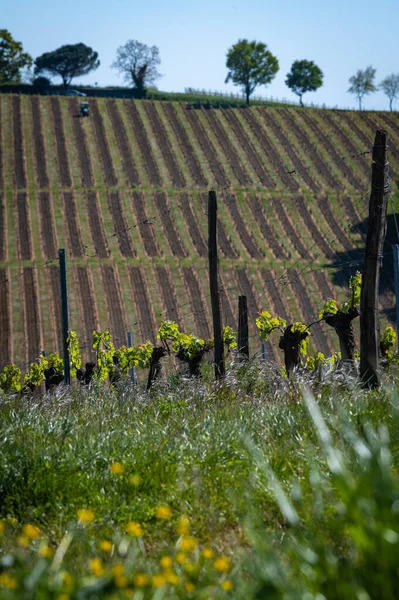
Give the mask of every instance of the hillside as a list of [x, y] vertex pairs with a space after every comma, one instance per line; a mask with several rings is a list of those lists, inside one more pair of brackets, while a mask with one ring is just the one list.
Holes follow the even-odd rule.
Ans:
[[[365, 113], [292, 108], [205, 109], [177, 103], [90, 98], [91, 118], [79, 119], [79, 102], [76, 98], [0, 95], [0, 367], [13, 360], [22, 366], [43, 351], [60, 351], [60, 317], [57, 248], [67, 248], [70, 327], [78, 332], [82, 346], [89, 346], [93, 328], [110, 329], [117, 346], [126, 343], [127, 331], [132, 331], [134, 343], [154, 340], [160, 320], [171, 317], [187, 330], [209, 337], [211, 321], [207, 272], [207, 191], [215, 188], [219, 201], [219, 239], [225, 323], [236, 326], [237, 296], [247, 294], [252, 330], [251, 351], [259, 349], [254, 323], [257, 312], [265, 308], [289, 320], [313, 321], [325, 299], [343, 295], [350, 274], [360, 267], [363, 253], [370, 182], [371, 147], [376, 127], [383, 126], [388, 132], [391, 181], [399, 180], [399, 113]], [[392, 318], [392, 265], [389, 253], [383, 265], [381, 303], [384, 318]], [[329, 354], [335, 342], [333, 331], [325, 325], [312, 328], [312, 347]], [[268, 346], [268, 357], [278, 359], [277, 343]]]

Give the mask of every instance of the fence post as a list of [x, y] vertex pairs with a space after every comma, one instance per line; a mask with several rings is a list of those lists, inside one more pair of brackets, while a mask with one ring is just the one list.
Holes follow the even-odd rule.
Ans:
[[360, 309], [360, 376], [364, 385], [369, 388], [379, 387], [378, 364], [379, 346], [378, 293], [379, 275], [386, 229], [387, 197], [389, 192], [386, 131], [379, 128], [376, 132], [372, 154], [372, 176], [369, 206], [368, 229], [362, 279], [362, 285]]
[[[136, 375], [134, 366], [132, 367], [129, 372], [132, 383], [135, 384], [137, 383]], [[132, 333], [129, 331], [127, 335], [128, 339], [128, 348], [131, 348], [132, 346]]]
[[215, 190], [210, 190], [208, 196], [208, 253], [210, 290], [213, 322], [214, 338], [214, 350], [215, 378], [219, 379], [225, 376], [224, 352], [222, 334], [220, 301], [218, 281], [218, 264], [217, 241], [217, 198]]
[[238, 301], [238, 356], [240, 360], [244, 360], [249, 358], [248, 327], [247, 296], [239, 296]]
[[69, 346], [67, 341], [69, 328], [68, 321], [68, 305], [67, 290], [66, 267], [66, 254], [65, 249], [59, 249], [58, 252], [60, 267], [60, 286], [61, 304], [62, 326], [62, 344], [63, 350], [64, 372], [64, 381], [65, 385], [70, 385], [70, 369]]
[[396, 303], [396, 319], [397, 339], [399, 345], [399, 245], [392, 245], [393, 250], [394, 272], [395, 293]]

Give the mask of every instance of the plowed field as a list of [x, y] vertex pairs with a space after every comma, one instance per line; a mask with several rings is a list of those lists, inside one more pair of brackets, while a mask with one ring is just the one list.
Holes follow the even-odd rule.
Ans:
[[[345, 296], [348, 277], [362, 266], [371, 170], [371, 150], [376, 127], [382, 124], [388, 133], [390, 172], [394, 195], [399, 167], [399, 114], [270, 107], [198, 109], [186, 104], [90, 98], [91, 117], [80, 119], [77, 98], [0, 95], [0, 103], [0, 368], [13, 360], [22, 367], [42, 350], [60, 352], [61, 322], [57, 248], [66, 248], [70, 324], [86, 346], [94, 328], [109, 329], [117, 345], [126, 343], [127, 331], [133, 331], [134, 342], [156, 341], [156, 330], [163, 318], [175, 319], [183, 329], [206, 338], [212, 335], [212, 327], [207, 266], [207, 192], [213, 188], [218, 194], [218, 235], [222, 313], [226, 324], [236, 326], [238, 295], [247, 294], [250, 319], [250, 352], [258, 352], [260, 344], [255, 325], [256, 312], [265, 309], [288, 320], [314, 320], [326, 299]], [[398, 242], [391, 214], [381, 277], [381, 326], [394, 317], [392, 262], [390, 244]], [[330, 330], [316, 325], [312, 330], [311, 349], [327, 353], [337, 348]], [[275, 338], [267, 347], [268, 358], [282, 361]]]

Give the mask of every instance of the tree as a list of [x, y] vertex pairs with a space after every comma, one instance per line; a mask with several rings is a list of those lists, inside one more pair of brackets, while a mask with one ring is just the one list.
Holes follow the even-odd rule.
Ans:
[[5, 29], [0, 29], [0, 84], [3, 84], [11, 82], [19, 83], [21, 80], [20, 70], [25, 67], [29, 67], [32, 63], [32, 57], [27, 53], [23, 51], [22, 43], [15, 41], [9, 31]]
[[291, 70], [287, 75], [285, 83], [291, 89], [293, 93], [299, 96], [300, 104], [303, 107], [302, 96], [305, 92], [315, 91], [323, 85], [323, 73], [319, 67], [312, 61], [304, 60], [296, 60], [292, 65]]
[[98, 57], [98, 53], [91, 48], [82, 43], [71, 45], [64, 45], [52, 52], [45, 53], [35, 59], [35, 76], [44, 73], [61, 76], [64, 87], [68, 87], [74, 77], [79, 77], [87, 74], [91, 71], [97, 69], [100, 64]]
[[364, 71], [360, 70], [357, 71], [356, 75], [350, 77], [349, 81], [351, 85], [348, 92], [358, 97], [359, 103], [359, 109], [362, 110], [362, 100], [363, 96], [371, 93], [377, 91], [374, 82], [375, 78], [376, 70], [369, 65]]
[[229, 70], [225, 82], [226, 83], [231, 80], [236, 85], [242, 86], [246, 99], [246, 103], [249, 104], [249, 98], [257, 86], [262, 85], [266, 85], [272, 81], [276, 74], [279, 68], [279, 64], [277, 58], [269, 51], [264, 43], [243, 39], [240, 40], [228, 50], [226, 65]]
[[390, 111], [394, 110], [393, 109], [392, 104], [394, 99], [399, 96], [399, 74], [392, 74], [388, 76], [380, 83], [379, 88], [388, 96], [390, 104]]
[[33, 79], [32, 84], [33, 85], [39, 87], [50, 87], [51, 85], [51, 80], [48, 78], [43, 76], [39, 76], [39, 77]]
[[146, 87], [150, 84], [154, 83], [157, 78], [162, 77], [157, 68], [161, 61], [159, 55], [159, 49], [155, 46], [150, 47], [135, 40], [128, 40], [125, 45], [121, 46], [117, 49], [117, 57], [110, 67], [114, 68], [124, 75], [124, 79], [136, 89], [140, 96], [144, 96]]

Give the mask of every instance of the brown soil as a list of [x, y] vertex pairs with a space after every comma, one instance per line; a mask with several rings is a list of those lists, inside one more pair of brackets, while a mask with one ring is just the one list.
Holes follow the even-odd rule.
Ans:
[[338, 240], [345, 250], [353, 250], [353, 243], [345, 233], [345, 228], [348, 232], [350, 226], [351, 225], [344, 220], [340, 222], [336, 219], [334, 213], [331, 209], [330, 200], [329, 198], [322, 198], [324, 199], [319, 199], [319, 203], [326, 220], [330, 227], [334, 235]]
[[58, 97], [50, 97], [50, 103], [52, 114], [52, 118], [54, 130], [54, 137], [56, 145], [59, 175], [60, 175], [60, 182], [62, 187], [71, 187], [72, 183], [68, 158], [68, 152], [67, 154], [65, 135], [63, 125], [62, 116], [59, 99]]
[[264, 253], [257, 247], [245, 224], [245, 221], [241, 215], [237, 198], [232, 194], [227, 191], [223, 194], [224, 198], [224, 202], [228, 208], [234, 222], [239, 238], [245, 247], [251, 258], [259, 259], [264, 257]]
[[116, 186], [118, 182], [115, 172], [111, 155], [109, 148], [105, 130], [100, 112], [99, 113], [97, 101], [95, 101], [90, 103], [91, 118], [94, 125], [96, 143], [101, 159], [103, 167], [103, 174], [105, 182], [107, 186]]
[[[262, 276], [264, 279], [264, 284], [265, 288], [269, 290], [269, 296], [270, 300], [274, 307], [276, 311], [275, 315], [284, 319], [289, 323], [291, 318], [286, 309], [285, 305], [282, 300], [285, 294], [285, 287], [278, 288], [278, 284], [277, 279], [274, 273], [271, 269], [262, 268], [261, 271]], [[267, 310], [272, 313], [272, 309], [265, 305], [265, 303], [262, 298], [262, 302], [265, 307], [264, 310]]]
[[191, 304], [191, 310], [186, 313], [186, 315], [182, 315], [182, 318], [188, 314], [194, 313], [193, 314], [197, 329], [194, 333], [203, 339], [208, 340], [211, 335], [209, 325], [207, 319], [207, 308], [202, 297], [202, 292], [194, 271], [192, 267], [182, 267], [183, 274], [186, 287], [190, 296]]
[[12, 338], [11, 329], [11, 320], [9, 300], [9, 285], [7, 281], [8, 277], [8, 271], [4, 268], [0, 268], [0, 370], [2, 370], [4, 366], [10, 363], [12, 359], [11, 354], [11, 342]]
[[103, 288], [105, 291], [108, 307], [108, 313], [111, 325], [111, 332], [112, 338], [115, 343], [116, 347], [125, 344], [126, 340], [126, 333], [127, 329], [124, 319], [124, 312], [121, 300], [121, 296], [119, 286], [118, 275], [113, 265], [104, 265], [101, 267], [103, 282]]
[[142, 340], [143, 344], [148, 339], [152, 341], [155, 340], [156, 334], [156, 329], [152, 311], [152, 306], [148, 292], [147, 286], [140, 267], [129, 266], [128, 268], [131, 282], [132, 296], [134, 299], [136, 307], [136, 313], [138, 316], [137, 327], [142, 335]]
[[92, 187], [94, 184], [90, 155], [86, 142], [85, 135], [82, 124], [85, 118], [81, 118], [80, 119], [78, 101], [73, 98], [68, 102], [69, 108], [69, 117], [71, 121], [75, 139], [75, 146], [78, 154], [81, 173], [81, 179], [83, 187]]
[[232, 243], [231, 239], [228, 235], [223, 223], [220, 219], [218, 222], [217, 236], [218, 234], [218, 245], [219, 249], [223, 255], [227, 258], [234, 259], [239, 257], [239, 255]]
[[156, 266], [156, 272], [159, 284], [159, 289], [162, 295], [162, 304], [167, 309], [158, 316], [164, 320], [168, 319], [177, 322], [181, 327], [181, 323], [179, 316], [178, 308], [174, 292], [174, 289], [168, 268], [164, 266]]
[[[372, 145], [375, 137], [375, 133], [377, 129], [387, 129], [382, 122], [380, 115], [375, 116], [371, 117], [370, 115], [360, 114], [361, 118], [365, 126], [370, 132], [370, 136], [372, 136]], [[389, 174], [392, 180], [396, 181], [397, 176], [397, 172], [394, 166], [390, 162], [389, 170]], [[391, 151], [394, 150], [395, 151], [393, 142], [392, 138], [387, 138], [388, 148], [388, 160], [389, 158], [389, 146], [391, 146]], [[398, 152], [395, 153], [398, 154]], [[371, 168], [370, 171], [371, 174]]]
[[[295, 207], [297, 207], [299, 215], [301, 216], [306, 226], [310, 233], [312, 238], [317, 245], [315, 253], [319, 255], [321, 251], [326, 257], [332, 257], [334, 253], [330, 246], [326, 241], [321, 232], [315, 224], [311, 215], [305, 199], [301, 196], [297, 196], [295, 199]], [[323, 208], [322, 212], [327, 213], [324, 203], [322, 203]], [[327, 220], [328, 223], [328, 217]]]
[[109, 250], [103, 226], [100, 215], [101, 215], [101, 208], [100, 208], [96, 192], [87, 192], [87, 205], [90, 229], [95, 248], [95, 252], [93, 251], [93, 247], [91, 246], [85, 250], [87, 254], [97, 254], [99, 258], [109, 258]]
[[[309, 258], [309, 253], [305, 246], [302, 243], [296, 232], [296, 231], [291, 222], [284, 207], [283, 203], [280, 203], [278, 207], [278, 212], [276, 209], [276, 213], [282, 225], [283, 230], [301, 257], [302, 258]], [[277, 208], [273, 200], [274, 208]]]
[[57, 240], [52, 212], [52, 200], [50, 194], [46, 192], [39, 192], [38, 195], [40, 216], [41, 236], [44, 257], [47, 259], [54, 259], [57, 255]]
[[364, 147], [359, 150], [362, 151], [371, 150], [373, 142], [373, 138], [368, 136], [359, 126], [357, 122], [356, 123], [355, 118], [359, 114], [345, 111], [340, 112], [340, 118], [346, 122], [353, 133], [353, 134], [359, 138]]
[[199, 144], [213, 174], [217, 185], [224, 187], [230, 185], [224, 169], [220, 163], [213, 147], [208, 139], [208, 135], [204, 130], [202, 125], [198, 118], [197, 111], [192, 109], [190, 105], [187, 105], [184, 111], [184, 116], [190, 124], [194, 134], [195, 142]]
[[144, 128], [141, 118], [133, 101], [129, 101], [125, 104], [127, 112], [138, 142], [144, 166], [148, 175], [150, 185], [158, 186], [162, 186], [162, 181], [151, 147], [149, 143], [147, 134]]
[[145, 202], [141, 192], [133, 192], [132, 199], [133, 203], [133, 207], [137, 215], [138, 227], [146, 251], [149, 256], [152, 257], [162, 256], [162, 251], [158, 248], [152, 223], [147, 223], [148, 217], [145, 210]]
[[154, 197], [155, 202], [159, 215], [159, 219], [162, 224], [166, 234], [170, 248], [174, 256], [181, 257], [187, 257], [187, 253], [179, 238], [177, 228], [172, 219], [168, 199], [165, 193], [161, 192], [155, 192]]
[[7, 241], [6, 220], [6, 210], [4, 198], [4, 195], [2, 191], [0, 191], [0, 261], [5, 261], [7, 257]]
[[[52, 307], [54, 315], [54, 319], [55, 327], [57, 332], [56, 339], [61, 339], [62, 323], [61, 309], [60, 288], [60, 281], [59, 268], [55, 266], [51, 266], [45, 269], [49, 280], [49, 286], [51, 291]], [[57, 351], [61, 349], [61, 341], [59, 343], [59, 348], [52, 349]]]
[[282, 245], [274, 231], [271, 227], [264, 213], [261, 199], [257, 195], [250, 198], [248, 203], [251, 211], [254, 216], [260, 230], [266, 243], [272, 251], [275, 256], [278, 260], [282, 260], [288, 257], [287, 253]]
[[124, 171], [130, 185], [132, 186], [140, 184], [140, 179], [132, 154], [129, 144], [128, 137], [124, 124], [119, 111], [118, 103], [113, 99], [109, 99], [105, 104], [120, 150], [120, 154], [123, 162]]
[[90, 282], [90, 271], [88, 267], [83, 266], [76, 268], [77, 281], [79, 286], [80, 302], [83, 313], [83, 323], [80, 324], [79, 331], [83, 330], [86, 343], [89, 343], [92, 338], [93, 331], [98, 328], [98, 320], [96, 310], [96, 303]]
[[12, 109], [13, 131], [14, 155], [14, 179], [17, 188], [26, 188], [27, 184], [25, 164], [25, 153], [23, 140], [22, 125], [21, 102], [20, 96], [12, 96]]
[[[287, 177], [292, 179], [294, 175], [297, 175], [308, 188], [315, 191], [319, 186], [311, 176], [308, 169], [306, 169], [282, 129], [268, 110], [259, 110], [258, 114], [262, 116], [261, 117], [267, 128], [274, 136], [277, 142], [277, 145], [282, 147], [292, 163], [293, 169], [288, 169], [289, 171], [294, 170], [296, 172], [291, 175], [287, 174]], [[258, 130], [256, 120], [253, 115], [253, 124], [255, 136]], [[244, 116], [252, 114], [248, 111], [245, 111]]]
[[208, 183], [204, 175], [200, 164], [195, 154], [193, 147], [190, 142], [185, 130], [178, 118], [172, 103], [159, 103], [162, 111], [166, 113], [168, 119], [177, 139], [182, 147], [184, 157], [187, 163], [191, 178], [195, 183], [197, 185], [201, 187], [206, 187]]
[[83, 244], [79, 228], [79, 217], [76, 206], [74, 195], [72, 192], [63, 192], [62, 197], [64, 209], [64, 220], [68, 234], [69, 243], [68, 248], [68, 253], [74, 258], [82, 257], [83, 249]]
[[36, 96], [31, 96], [30, 99], [32, 114], [32, 129], [34, 145], [36, 166], [36, 176], [38, 184], [40, 188], [48, 188], [49, 182], [47, 167], [46, 151], [43, 134], [41, 113], [40, 108], [40, 98]]
[[114, 234], [118, 241], [121, 254], [126, 257], [133, 257], [137, 255], [133, 249], [129, 231], [124, 231], [129, 227], [123, 215], [123, 210], [119, 193], [120, 192], [109, 192], [108, 197], [108, 205], [112, 218], [115, 230]]
[[31, 361], [35, 360], [39, 355], [41, 351], [41, 339], [40, 318], [37, 288], [34, 269], [29, 267], [23, 269], [24, 306], [25, 310], [26, 349], [28, 360]]
[[[230, 296], [228, 288], [227, 282], [225, 285], [224, 279], [221, 274], [219, 276], [221, 285], [220, 294], [221, 305], [222, 315], [222, 324], [223, 326], [227, 325], [231, 327], [236, 331], [238, 321], [238, 305], [236, 310], [237, 314], [237, 317], [236, 317], [232, 308], [232, 301], [230, 301]], [[238, 304], [238, 299], [236, 303]]]
[[335, 295], [332, 289], [329, 279], [323, 270], [315, 270], [313, 274], [315, 280], [320, 291], [319, 297], [320, 301], [320, 307], [322, 307], [326, 301], [330, 299], [334, 299]]
[[192, 201], [185, 193], [180, 196], [181, 201], [180, 203], [180, 207], [187, 224], [187, 229], [188, 231], [194, 246], [201, 257], [207, 257], [207, 246], [205, 242], [204, 237], [200, 230], [196, 217], [194, 215], [190, 205]]
[[29, 218], [29, 200], [26, 192], [19, 192], [17, 195], [17, 199], [16, 206], [17, 210], [18, 230], [19, 254], [19, 258], [23, 260], [32, 260], [32, 247], [31, 232]]
[[156, 109], [154, 103], [149, 101], [143, 103], [143, 106], [160, 147], [171, 177], [172, 185], [178, 188], [185, 188], [185, 180], [175, 159], [173, 147], [172, 148], [163, 125], [159, 117]]

